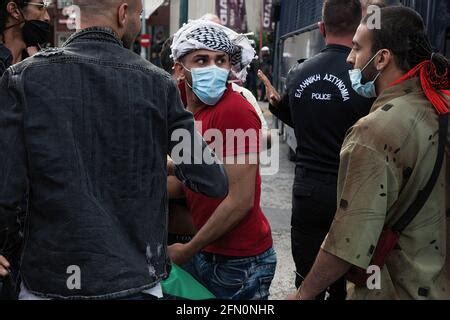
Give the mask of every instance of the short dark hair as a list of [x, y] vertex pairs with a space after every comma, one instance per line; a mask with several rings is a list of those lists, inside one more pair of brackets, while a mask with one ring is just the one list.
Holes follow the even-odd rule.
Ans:
[[173, 36], [172, 36], [163, 43], [162, 48], [160, 54], [160, 60], [162, 68], [166, 71], [171, 74], [173, 73], [174, 60], [171, 56], [172, 52], [171, 50], [171, 46], [173, 42]]
[[[95, 16], [100, 16], [111, 12], [107, 9], [111, 9], [115, 6], [119, 6], [121, 2], [120, 0], [94, 0], [96, 1], [88, 0], [72, 0], [73, 4], [79, 6], [82, 12], [82, 15]], [[134, 1], [128, 1], [130, 8], [134, 8], [135, 4], [136, 4], [136, 0]]]
[[363, 7], [367, 7], [373, 5], [377, 6], [381, 8], [388, 6], [385, 0], [362, 0], [361, 2]]
[[322, 12], [322, 18], [327, 32], [339, 36], [350, 35], [355, 33], [362, 18], [362, 8], [360, 0], [324, 0]]
[[25, 3], [26, 1], [24, 0], [0, 0], [0, 34], [4, 33], [9, 13], [8, 15], [7, 7], [8, 3], [13, 2], [17, 4], [19, 8], [23, 8], [27, 5]]
[[[369, 29], [372, 35], [372, 51], [374, 54], [382, 49], [387, 49], [391, 51], [394, 56], [396, 64], [402, 71], [406, 72], [425, 60], [430, 60], [433, 56], [433, 62], [439, 72], [445, 72], [448, 67], [448, 62], [446, 58], [439, 54], [433, 54], [433, 49], [426, 33], [425, 25], [423, 20], [419, 13], [410, 8], [401, 6], [390, 7], [382, 8], [380, 12], [381, 16], [381, 29], [373, 28]], [[361, 23], [366, 25], [371, 16], [366, 16]]]
[[362, 4], [366, 6], [375, 5], [381, 8], [394, 5], [399, 5], [401, 1], [397, 0], [361, 0]]

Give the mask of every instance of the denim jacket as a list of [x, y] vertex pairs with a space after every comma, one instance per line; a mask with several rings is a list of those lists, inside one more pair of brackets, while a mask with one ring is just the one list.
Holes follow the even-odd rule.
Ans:
[[[191, 159], [195, 156], [193, 150], [202, 150], [213, 159], [216, 159], [196, 130], [192, 114], [184, 110], [176, 85], [169, 75], [124, 47], [110, 29], [95, 27], [76, 32], [61, 48], [46, 50], [9, 68], [3, 76], [0, 89], [0, 250], [2, 242], [14, 242], [18, 234], [17, 216], [22, 210], [21, 206], [27, 194], [26, 221], [21, 267], [22, 280], [31, 293], [43, 298], [76, 299], [106, 299], [126, 297], [153, 287], [167, 276], [167, 156], [178, 142], [171, 142], [172, 133], [178, 129], [187, 130], [192, 139]], [[191, 189], [211, 197], [222, 198], [228, 193], [228, 181], [223, 166], [216, 161], [211, 165], [190, 163], [177, 166], [176, 175]]]
[[0, 43], [0, 78], [7, 68], [11, 65], [12, 61], [12, 55], [10, 51], [7, 47]]

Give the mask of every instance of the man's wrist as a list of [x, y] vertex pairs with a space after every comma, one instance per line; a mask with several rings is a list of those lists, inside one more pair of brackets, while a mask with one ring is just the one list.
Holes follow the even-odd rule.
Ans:
[[298, 289], [296, 296], [297, 300], [313, 300], [317, 297], [313, 295], [312, 296], [309, 292], [308, 294], [307, 286], [305, 286], [305, 280], [300, 286]]
[[195, 238], [193, 239], [184, 246], [186, 246], [185, 248], [189, 256], [194, 256], [203, 249], [196, 243]]
[[273, 99], [271, 99], [269, 100], [270, 106], [271, 106], [276, 109], [278, 109], [280, 104], [280, 101], [277, 101]]
[[302, 287], [300, 286], [297, 291], [295, 296], [296, 298], [296, 300], [302, 300], [302, 296], [301, 289]]

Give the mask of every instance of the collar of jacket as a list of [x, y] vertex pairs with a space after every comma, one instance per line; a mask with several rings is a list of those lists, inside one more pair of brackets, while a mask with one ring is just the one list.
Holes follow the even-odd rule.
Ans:
[[73, 42], [76, 42], [82, 40], [88, 40], [115, 43], [123, 47], [122, 41], [118, 37], [116, 33], [110, 28], [106, 27], [90, 27], [79, 31], [72, 35], [63, 45], [63, 48]]
[[326, 47], [320, 52], [333, 51], [340, 51], [344, 53], [349, 54], [351, 50], [351, 48], [343, 45], [337, 44], [327, 44]]
[[376, 100], [372, 106], [371, 113], [383, 107], [391, 101], [409, 94], [423, 92], [422, 87], [421, 89], [419, 78], [414, 77], [394, 86], [388, 88], [384, 90]]

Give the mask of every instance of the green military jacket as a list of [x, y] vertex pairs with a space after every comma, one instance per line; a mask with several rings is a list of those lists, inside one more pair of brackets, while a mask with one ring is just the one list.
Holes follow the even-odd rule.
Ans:
[[[369, 115], [359, 121], [349, 132], [343, 145], [338, 183], [338, 209], [333, 223], [322, 249], [356, 266], [366, 269], [370, 266], [372, 257], [382, 231], [385, 226], [392, 226], [402, 215], [416, 198], [419, 191], [427, 184], [436, 161], [438, 145], [438, 116], [434, 108], [426, 98], [420, 86], [418, 79], [414, 78], [385, 90], [374, 104]], [[446, 198], [449, 192], [450, 180], [445, 171], [450, 162], [448, 158], [437, 183], [428, 201], [414, 220], [401, 235], [398, 246], [387, 259], [386, 265], [381, 272], [380, 290], [366, 287], [353, 287], [349, 294], [349, 299], [450, 299], [450, 278], [446, 262]], [[447, 158], [449, 157], [447, 143]]]

